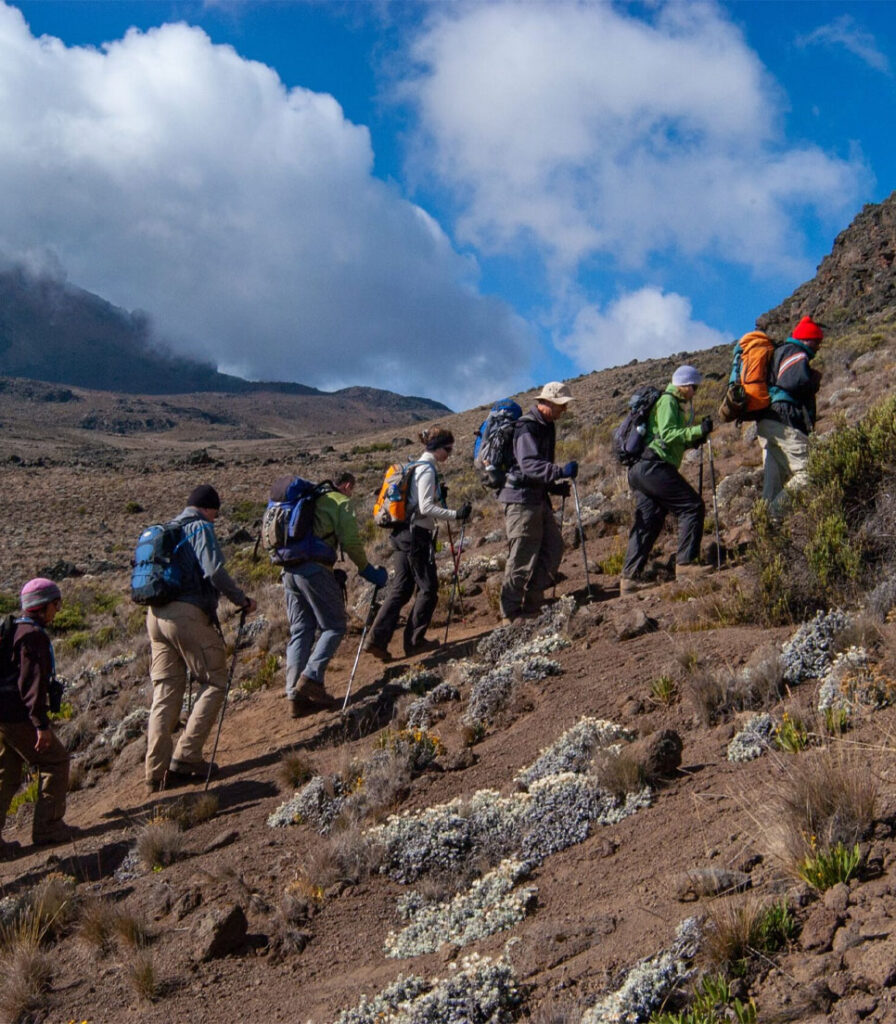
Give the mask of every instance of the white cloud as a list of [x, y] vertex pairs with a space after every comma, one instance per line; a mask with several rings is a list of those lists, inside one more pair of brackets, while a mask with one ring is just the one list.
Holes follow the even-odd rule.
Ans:
[[728, 340], [727, 336], [700, 322], [693, 320], [691, 303], [686, 297], [649, 286], [619, 297], [602, 310], [594, 305], [587, 305], [581, 308], [568, 335], [557, 342], [557, 347], [568, 354], [583, 372], [626, 363], [633, 359], [641, 360], [680, 351], [697, 350], [718, 345]]
[[435, 397], [454, 405], [471, 404], [527, 384], [533, 336], [504, 303], [477, 294], [475, 265], [457, 253], [433, 219], [372, 176], [373, 156], [367, 128], [349, 123], [334, 98], [298, 88], [287, 91], [270, 67], [241, 58], [231, 47], [213, 45], [203, 31], [180, 24], [137, 32], [99, 48], [69, 48], [57, 39], [32, 37], [19, 11], [0, 4], [0, 193], [0, 252], [59, 264], [72, 282], [124, 307], [150, 310], [160, 334], [185, 349], [257, 378], [295, 380], [323, 387], [362, 383]]
[[874, 36], [869, 32], [861, 28], [850, 15], [842, 15], [829, 24], [821, 26], [811, 32], [798, 38], [797, 43], [803, 47], [815, 45], [841, 46], [875, 70], [890, 76], [891, 69], [888, 57], [880, 49]]
[[438, 5], [413, 46], [414, 70], [404, 82], [403, 96], [418, 108], [421, 138], [414, 159], [454, 190], [460, 205], [458, 237], [493, 251], [508, 250], [529, 243], [546, 252], [552, 269], [567, 274], [596, 256], [635, 269], [664, 253], [719, 258], [765, 273], [805, 270], [798, 219], [809, 208], [823, 218], [837, 217], [855, 206], [863, 168], [810, 145], [789, 145], [780, 134], [785, 98], [739, 31], [713, 4], [659, 4], [646, 22], [608, 3], [513, 3]]

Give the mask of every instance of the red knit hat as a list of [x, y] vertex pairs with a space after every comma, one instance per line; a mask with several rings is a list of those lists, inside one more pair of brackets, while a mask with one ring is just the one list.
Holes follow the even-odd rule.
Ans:
[[817, 324], [808, 316], [804, 316], [792, 331], [791, 336], [797, 340], [818, 343], [823, 339], [824, 335], [821, 327]]

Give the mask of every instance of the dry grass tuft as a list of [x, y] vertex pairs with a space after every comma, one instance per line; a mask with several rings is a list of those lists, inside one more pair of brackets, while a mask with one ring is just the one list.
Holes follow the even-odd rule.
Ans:
[[763, 927], [765, 912], [762, 902], [753, 895], [741, 900], [724, 899], [715, 901], [711, 906], [705, 934], [705, 949], [711, 963], [719, 967], [745, 960], [761, 948], [763, 940]]
[[355, 824], [348, 824], [343, 828], [333, 831], [315, 846], [304, 866], [304, 871], [313, 892], [320, 893], [337, 884], [356, 885], [365, 879], [378, 867], [380, 860], [380, 850]]
[[184, 835], [178, 822], [163, 814], [156, 814], [144, 827], [138, 836], [136, 846], [138, 855], [143, 864], [151, 869], [165, 867], [174, 862], [183, 851], [185, 843]]
[[137, 997], [146, 1002], [152, 1002], [156, 997], [158, 990], [158, 982], [152, 952], [143, 948], [138, 948], [125, 966], [124, 975], [130, 987]]
[[309, 759], [303, 754], [297, 751], [287, 751], [282, 756], [278, 772], [278, 778], [284, 790], [291, 792], [298, 789], [314, 776], [314, 769]]
[[5, 944], [0, 959], [0, 975], [4, 979], [0, 991], [0, 1018], [13, 1024], [28, 1019], [43, 1007], [45, 994], [49, 986], [52, 973], [50, 957], [41, 947], [39, 934], [27, 928], [17, 930]]
[[621, 800], [628, 794], [639, 791], [644, 783], [644, 775], [643, 766], [633, 757], [629, 751], [624, 748], [618, 751], [601, 751], [595, 757], [593, 763], [593, 771], [600, 787]]
[[126, 948], [139, 949], [146, 947], [150, 941], [150, 934], [144, 923], [135, 915], [123, 907], [105, 899], [95, 898], [85, 903], [81, 909], [77, 935], [82, 942], [104, 954], [110, 952], [116, 939]]
[[172, 803], [158, 809], [157, 816], [161, 818], [167, 818], [174, 822], [184, 831], [210, 820], [215, 817], [218, 812], [220, 804], [219, 797], [213, 793], [198, 793], [182, 797]]
[[797, 876], [797, 867], [808, 858], [838, 845], [850, 847], [870, 834], [874, 821], [879, 786], [869, 770], [868, 759], [842, 742], [834, 742], [828, 747], [806, 751], [797, 758], [788, 758], [780, 763], [780, 773], [775, 791], [763, 811], [761, 823], [773, 852]]

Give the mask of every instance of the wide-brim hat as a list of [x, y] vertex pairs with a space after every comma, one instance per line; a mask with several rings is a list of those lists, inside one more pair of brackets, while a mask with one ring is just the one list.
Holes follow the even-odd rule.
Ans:
[[546, 401], [558, 405], [565, 405], [574, 400], [574, 396], [572, 396], [567, 385], [562, 382], [553, 381], [544, 385], [536, 400]]

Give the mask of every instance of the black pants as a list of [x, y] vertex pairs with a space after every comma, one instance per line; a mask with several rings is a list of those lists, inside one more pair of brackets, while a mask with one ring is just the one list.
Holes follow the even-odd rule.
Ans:
[[636, 508], [634, 524], [631, 531], [622, 575], [629, 578], [637, 576], [644, 569], [651, 550], [663, 526], [667, 513], [673, 514], [678, 520], [679, 541], [676, 560], [678, 564], [689, 564], [699, 557], [705, 512], [704, 501], [672, 465], [658, 458], [641, 459], [629, 469], [628, 477], [629, 485], [636, 494]]
[[371, 629], [372, 642], [381, 647], [387, 647], [397, 626], [402, 608], [416, 590], [416, 597], [405, 626], [404, 635], [404, 649], [411, 648], [423, 640], [438, 601], [438, 580], [434, 554], [434, 536], [428, 531], [418, 526], [392, 534], [390, 541], [394, 549], [393, 561], [395, 572], [388, 586], [384, 600]]

